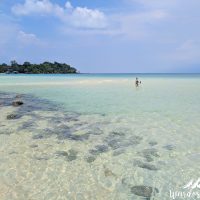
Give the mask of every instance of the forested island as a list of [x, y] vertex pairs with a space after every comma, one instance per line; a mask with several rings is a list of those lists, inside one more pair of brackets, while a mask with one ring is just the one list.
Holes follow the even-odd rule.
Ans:
[[15, 61], [11, 61], [10, 64], [5, 64], [7, 63], [0, 64], [0, 73], [15, 74], [21, 73], [26, 74], [62, 74], [73, 73], [77, 73], [77, 69], [74, 68], [67, 64], [63, 63], [53, 62], [55, 63], [48, 62], [44, 62], [40, 64], [33, 64], [29, 62], [24, 62], [23, 64], [19, 64]]

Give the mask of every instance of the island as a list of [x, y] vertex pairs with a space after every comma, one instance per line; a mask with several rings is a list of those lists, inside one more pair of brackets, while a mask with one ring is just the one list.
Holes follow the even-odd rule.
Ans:
[[74, 68], [67, 64], [63, 63], [54, 62], [54, 63], [49, 62], [45, 62], [38, 64], [33, 64], [27, 61], [22, 64], [19, 64], [15, 61], [11, 61], [10, 64], [5, 64], [7, 63], [0, 64], [0, 73], [15, 74], [19, 74], [17, 73], [24, 74], [63, 74], [74, 73], [78, 73], [77, 69]]

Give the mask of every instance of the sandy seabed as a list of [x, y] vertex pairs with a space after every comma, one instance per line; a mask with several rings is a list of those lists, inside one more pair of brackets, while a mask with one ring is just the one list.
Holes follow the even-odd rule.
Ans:
[[[112, 117], [99, 114], [84, 115], [79, 113], [74, 113], [65, 111], [60, 107], [48, 101], [36, 98], [30, 95], [21, 95], [6, 93], [0, 93], [0, 200], [7, 200], [74, 200], [72, 199], [87, 200], [110, 200], [145, 199], [166, 200], [170, 199], [169, 193], [169, 189], [178, 190], [193, 176], [199, 177], [199, 146], [195, 144], [195, 140], [189, 140], [189, 138], [184, 138], [180, 135], [176, 134], [177, 126], [168, 134], [166, 127], [168, 125], [155, 120], [153, 115], [148, 123], [156, 123], [154, 127], [160, 126], [160, 130], [163, 130], [159, 138], [154, 130], [149, 130], [147, 125], [139, 119], [129, 118], [125, 118], [121, 116]], [[23, 105], [16, 107], [12, 106], [12, 102], [17, 100], [23, 101]], [[193, 137], [198, 137], [198, 135], [193, 135]], [[189, 148], [192, 144], [193, 149]], [[183, 142], [185, 146], [181, 145]]]

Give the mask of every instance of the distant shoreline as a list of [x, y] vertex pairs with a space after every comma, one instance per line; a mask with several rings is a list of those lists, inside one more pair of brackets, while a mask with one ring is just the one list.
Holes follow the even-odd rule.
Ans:
[[100, 73], [83, 73], [79, 72], [71, 73], [10, 73], [0, 72], [0, 75], [41, 75], [39, 74], [44, 75], [68, 75], [72, 74], [85, 75], [200, 75], [200, 71], [199, 73], [102, 73], [104, 72]]
[[22, 64], [19, 64], [15, 61], [11, 61], [9, 66], [7, 63], [0, 64], [0, 73], [11, 74], [72, 74], [79, 73], [76, 68], [70, 66], [69, 64], [63, 63], [54, 62], [54, 63], [49, 62], [45, 62], [38, 64], [33, 64], [27, 61]]

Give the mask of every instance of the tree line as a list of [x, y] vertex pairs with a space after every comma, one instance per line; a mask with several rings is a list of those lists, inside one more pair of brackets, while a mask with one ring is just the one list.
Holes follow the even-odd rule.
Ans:
[[77, 73], [77, 69], [74, 68], [67, 64], [63, 63], [53, 62], [55, 63], [48, 62], [44, 62], [40, 64], [33, 64], [29, 62], [24, 62], [23, 64], [19, 64], [15, 61], [11, 61], [9, 65], [5, 63], [1, 64], [0, 65], [0, 73], [16, 73], [35, 74], [62, 74], [73, 73]]

